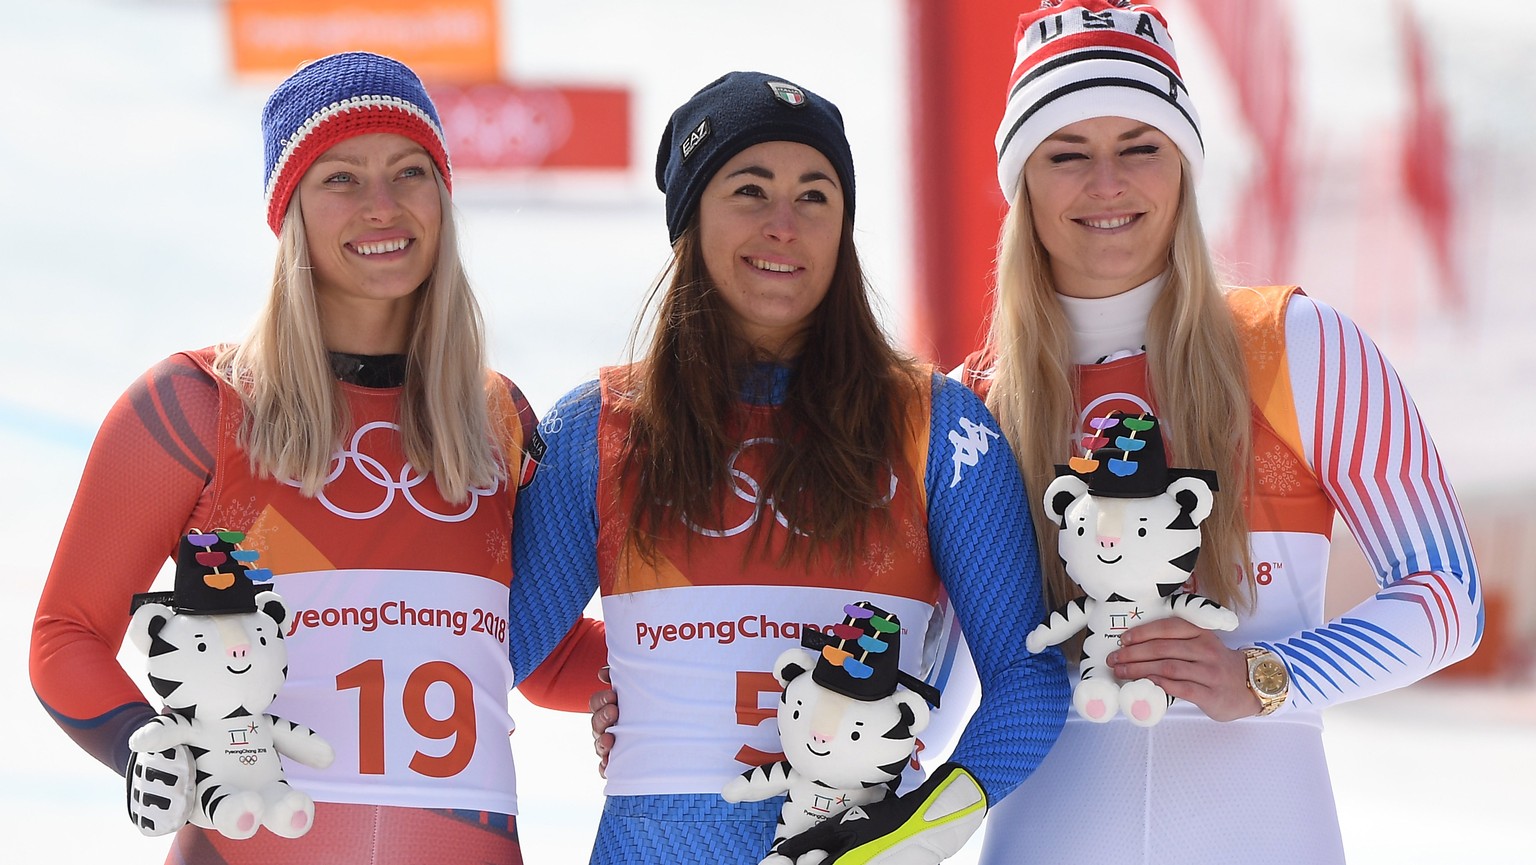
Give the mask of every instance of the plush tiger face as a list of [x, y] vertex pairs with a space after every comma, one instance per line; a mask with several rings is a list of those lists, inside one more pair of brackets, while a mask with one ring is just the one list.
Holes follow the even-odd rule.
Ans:
[[922, 698], [904, 689], [876, 701], [858, 701], [821, 687], [810, 674], [817, 657], [803, 649], [791, 649], [782, 654], [775, 666], [775, 676], [785, 687], [778, 712], [779, 736], [788, 761], [798, 773], [832, 788], [855, 789], [886, 783], [899, 776], [916, 745], [916, 735], [929, 724], [929, 708]]
[[272, 703], [287, 676], [287, 654], [280, 624], [287, 614], [277, 593], [265, 590], [256, 595], [256, 613], [211, 615], [179, 614], [163, 604], [146, 604], [136, 609], [127, 632], [136, 646], [148, 656], [149, 681], [167, 707], [189, 717], [222, 718], [245, 712], [258, 715]]
[[1088, 494], [1087, 484], [1078, 476], [1069, 474], [1056, 478], [1046, 491], [1045, 504], [1062, 530], [1058, 539], [1059, 553], [1071, 578], [1093, 599], [1109, 599], [1115, 596], [1132, 601], [1151, 601], [1174, 593], [1187, 581], [1194, 567], [1201, 540], [1199, 525], [1210, 514], [1215, 495], [1208, 482], [1194, 476], [1175, 479], [1162, 494], [1148, 497], [1121, 498]]

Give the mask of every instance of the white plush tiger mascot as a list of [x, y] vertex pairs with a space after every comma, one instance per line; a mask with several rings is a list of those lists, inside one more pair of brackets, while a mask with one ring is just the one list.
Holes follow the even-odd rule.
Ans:
[[[264, 713], [287, 677], [287, 655], [281, 625], [287, 614], [276, 592], [256, 590], [244, 567], [256, 554], [238, 548], [241, 532], [194, 532], [183, 539], [174, 592], [138, 595], [127, 635], [148, 657], [149, 683], [164, 701], [165, 711], [131, 734], [128, 746], [139, 755], [153, 753], [174, 761], [184, 745], [195, 767], [195, 792], [187, 820], [235, 839], [251, 837], [263, 825], [276, 834], [292, 838], [305, 834], [313, 824], [314, 804], [309, 796], [287, 785], [278, 754], [321, 769], [334, 758], [332, 747], [308, 728]], [[248, 572], [271, 577], [269, 572], [252, 568]], [[162, 834], [166, 826], [145, 834]]]
[[1174, 616], [1210, 630], [1231, 630], [1239, 624], [1235, 613], [1198, 594], [1182, 591], [1195, 565], [1201, 540], [1199, 525], [1211, 514], [1217, 483], [1212, 471], [1167, 468], [1158, 421], [1151, 415], [1128, 416], [1117, 412], [1089, 421], [1095, 432], [1083, 438], [1087, 455], [1073, 458], [1045, 492], [1044, 506], [1061, 528], [1057, 547], [1068, 574], [1087, 594], [1057, 610], [1027, 636], [1026, 646], [1032, 653], [1060, 643], [1086, 627], [1080, 679], [1074, 689], [1073, 704], [1079, 715], [1094, 722], [1107, 722], [1122, 710], [1134, 725], [1153, 726], [1164, 716], [1173, 699], [1148, 678], [1122, 683], [1104, 661], [1120, 644], [1120, 633], [1138, 624]]
[[[828, 638], [807, 629], [807, 642], [823, 644], [819, 656], [799, 647], [784, 651], [775, 663], [774, 676], [784, 687], [777, 715], [784, 760], [747, 771], [727, 784], [721, 794], [729, 802], [756, 801], [787, 794], [772, 847], [761, 865], [815, 865], [827, 857], [825, 851], [814, 851], [793, 859], [777, 853], [784, 841], [847, 809], [881, 801], [895, 789], [916, 745], [916, 735], [929, 724], [929, 702], [938, 703], [935, 689], [897, 670], [899, 620], [863, 601], [844, 608], [849, 618]], [[897, 680], [918, 690], [896, 690]]]

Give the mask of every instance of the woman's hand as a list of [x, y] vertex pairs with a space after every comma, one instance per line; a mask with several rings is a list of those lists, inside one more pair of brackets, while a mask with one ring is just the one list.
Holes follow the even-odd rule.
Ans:
[[1243, 652], [1226, 647], [1215, 634], [1181, 619], [1171, 617], [1136, 626], [1122, 633], [1122, 646], [1107, 658], [1116, 677], [1124, 681], [1143, 678], [1150, 679], [1170, 695], [1193, 703], [1214, 721], [1228, 721], [1257, 715], [1261, 707], [1259, 700], [1247, 687], [1247, 663]]
[[[594, 749], [599, 759], [599, 776], [605, 778], [609, 755], [615, 742], [614, 735], [606, 731], [618, 722], [619, 714], [616, 692], [610, 687], [593, 693], [589, 701], [591, 712], [591, 725], [594, 741]], [[608, 683], [607, 667], [599, 672], [599, 678]]]

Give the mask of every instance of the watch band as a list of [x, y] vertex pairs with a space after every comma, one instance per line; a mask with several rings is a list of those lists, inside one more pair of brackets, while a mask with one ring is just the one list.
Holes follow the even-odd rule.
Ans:
[[[1261, 707], [1256, 717], [1261, 717], [1271, 714], [1287, 701], [1289, 690], [1289, 678], [1288, 671], [1277, 655], [1271, 651], [1257, 647], [1245, 647], [1243, 650], [1247, 664], [1246, 686], [1260, 701]], [[1264, 684], [1259, 680], [1261, 675], [1272, 677], [1278, 676], [1278, 690], [1273, 683]], [[1261, 671], [1261, 665], [1269, 669]]]

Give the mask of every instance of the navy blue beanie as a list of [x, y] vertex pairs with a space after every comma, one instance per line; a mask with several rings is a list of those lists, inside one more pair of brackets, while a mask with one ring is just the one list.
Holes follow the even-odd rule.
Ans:
[[682, 234], [709, 180], [728, 160], [749, 147], [771, 141], [790, 141], [814, 147], [830, 161], [841, 183], [846, 213], [852, 218], [855, 199], [853, 162], [840, 111], [832, 102], [781, 78], [761, 72], [730, 72], [701, 89], [673, 113], [661, 139], [656, 161], [656, 183], [666, 196], [666, 217], [670, 240], [675, 241]]

